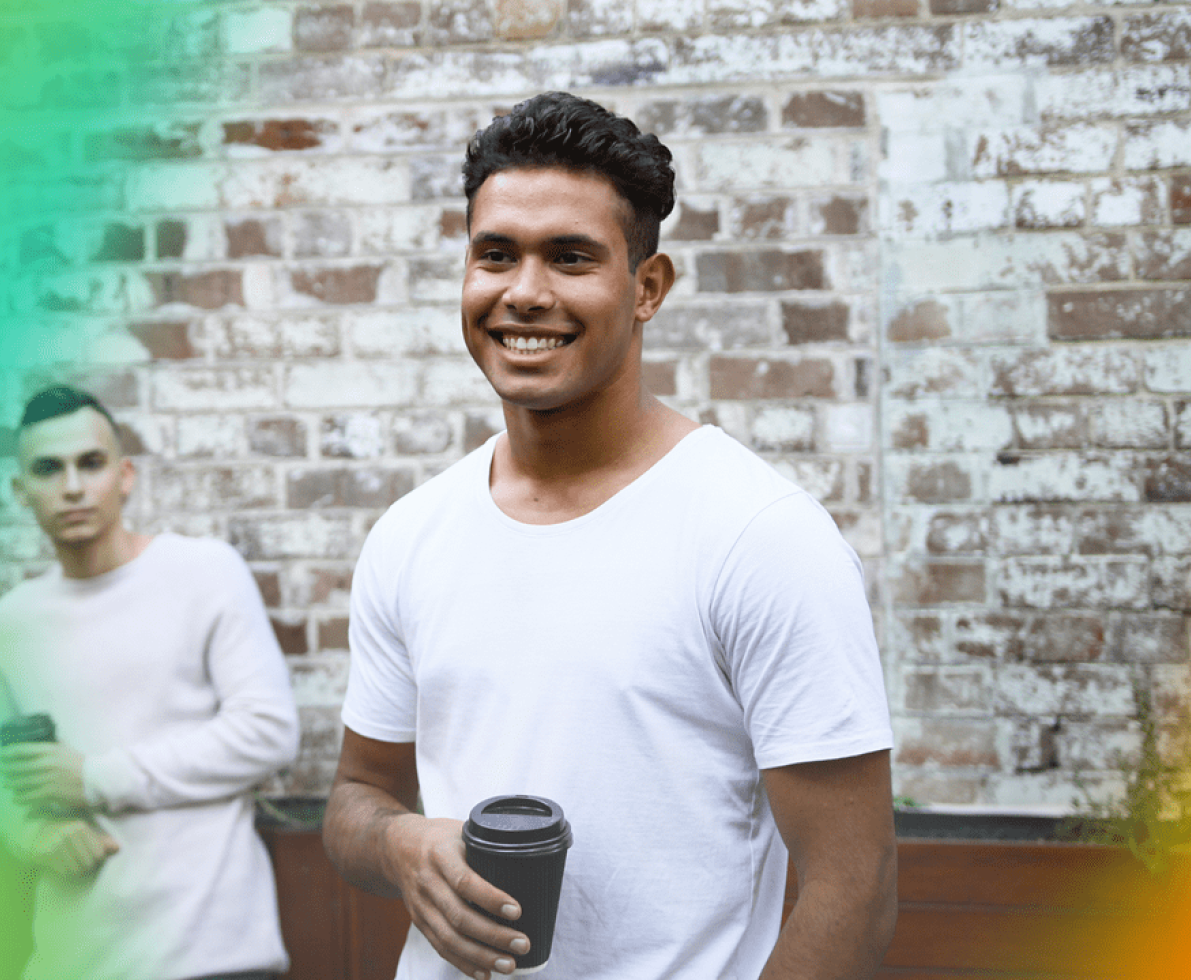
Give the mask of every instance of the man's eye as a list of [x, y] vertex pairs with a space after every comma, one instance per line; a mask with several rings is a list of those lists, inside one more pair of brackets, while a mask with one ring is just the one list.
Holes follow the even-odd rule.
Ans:
[[59, 471], [60, 467], [55, 461], [35, 461], [30, 468], [32, 475], [39, 477], [44, 477], [52, 475]]
[[511, 261], [511, 257], [509, 253], [505, 251], [496, 249], [490, 249], [481, 253], [480, 258], [483, 261], [489, 263], [502, 263]]
[[102, 469], [106, 462], [105, 458], [101, 456], [88, 456], [80, 460], [79, 464], [79, 468], [85, 470], [97, 470]]
[[587, 261], [587, 256], [577, 252], [565, 252], [560, 254], [557, 258], [558, 264], [571, 266], [580, 264]]

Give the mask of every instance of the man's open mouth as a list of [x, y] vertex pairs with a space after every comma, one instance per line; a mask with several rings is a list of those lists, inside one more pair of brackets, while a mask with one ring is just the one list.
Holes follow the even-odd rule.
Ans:
[[519, 352], [531, 352], [552, 350], [568, 344], [574, 340], [574, 336], [542, 336], [502, 334], [496, 336], [501, 344], [507, 349]]

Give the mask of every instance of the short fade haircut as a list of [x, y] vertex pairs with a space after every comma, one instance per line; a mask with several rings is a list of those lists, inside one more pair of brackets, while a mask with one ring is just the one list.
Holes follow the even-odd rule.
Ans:
[[123, 445], [118, 424], [107, 408], [94, 395], [70, 385], [61, 384], [47, 387], [36, 394], [26, 403], [18, 428], [19, 433], [40, 422], [67, 415], [86, 408], [94, 409], [109, 422], [119, 447]]
[[624, 223], [630, 267], [634, 272], [641, 261], [658, 251], [661, 221], [674, 209], [674, 174], [671, 151], [652, 134], [643, 134], [631, 120], [618, 116], [593, 101], [563, 92], [548, 92], [520, 103], [507, 115], [499, 117], [473, 137], [468, 146], [463, 169], [468, 225], [470, 229], [474, 199], [481, 185], [493, 174], [509, 169], [560, 168], [605, 176], [630, 207], [631, 217]]

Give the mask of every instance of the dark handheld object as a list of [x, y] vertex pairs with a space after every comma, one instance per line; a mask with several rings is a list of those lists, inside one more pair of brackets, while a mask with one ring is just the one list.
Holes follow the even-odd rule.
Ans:
[[559, 804], [541, 797], [518, 795], [494, 797], [483, 801], [473, 808], [462, 832], [468, 865], [483, 878], [515, 899], [522, 908], [522, 916], [515, 922], [492, 917], [523, 932], [530, 940], [531, 948], [528, 954], [516, 957], [517, 974], [535, 972], [545, 966], [550, 955], [567, 852], [573, 841], [571, 829]]
[[53, 720], [48, 714], [39, 713], [13, 717], [0, 724], [0, 747], [24, 743], [49, 742], [56, 742], [56, 733]]

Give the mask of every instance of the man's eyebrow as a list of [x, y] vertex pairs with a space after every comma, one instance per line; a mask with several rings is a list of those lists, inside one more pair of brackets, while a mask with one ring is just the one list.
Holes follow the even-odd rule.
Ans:
[[[593, 250], [608, 251], [607, 246], [597, 239], [583, 234], [551, 236], [547, 241], [548, 245], [557, 249], [579, 247], [585, 247]], [[516, 241], [513, 237], [495, 232], [478, 232], [472, 239], [472, 246], [495, 245], [515, 245]]]

